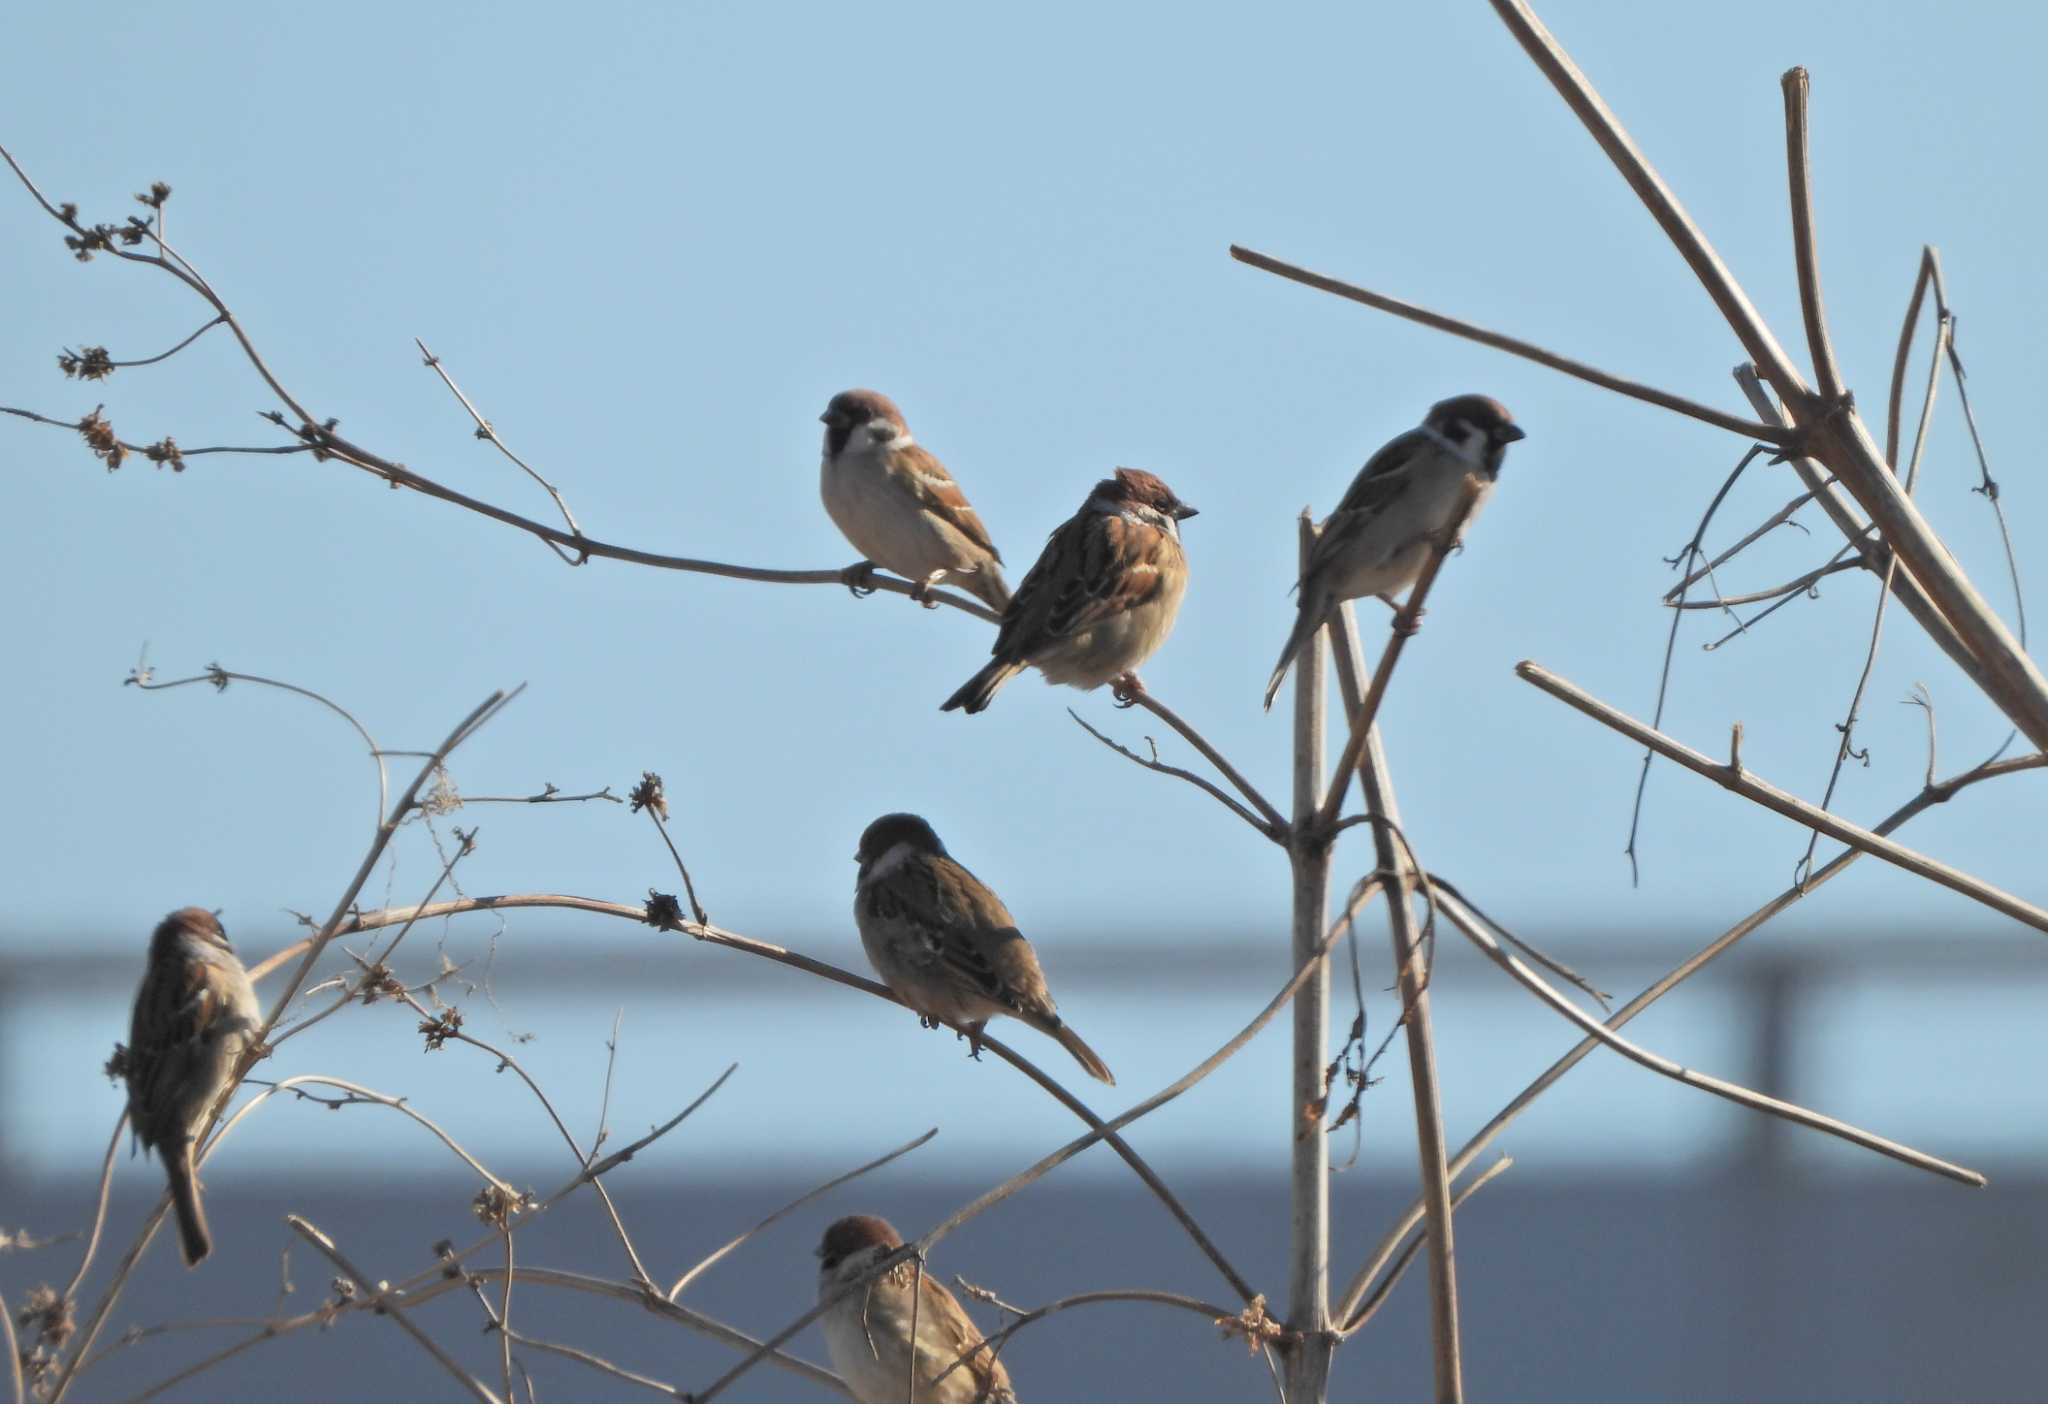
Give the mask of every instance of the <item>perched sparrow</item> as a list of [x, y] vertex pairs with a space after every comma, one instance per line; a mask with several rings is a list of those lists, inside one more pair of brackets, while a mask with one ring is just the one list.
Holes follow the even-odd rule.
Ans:
[[[985, 1337], [949, 1290], [907, 1258], [831, 1303], [820, 1318], [834, 1367], [862, 1404], [1001, 1404], [1016, 1404], [1006, 1368], [986, 1345], [948, 1374], [944, 1372]], [[828, 1228], [818, 1249], [820, 1301], [826, 1301], [861, 1278], [904, 1242], [888, 1222], [870, 1215], [839, 1219]], [[916, 1390], [910, 1393], [913, 1284], [916, 1288]]]
[[1435, 538], [1447, 528], [1462, 499], [1465, 482], [1472, 480], [1480, 493], [1467, 526], [1492, 490], [1508, 444], [1526, 437], [1499, 401], [1468, 393], [1434, 404], [1421, 426], [1391, 440], [1368, 460], [1323, 528], [1299, 583], [1298, 617], [1264, 695], [1268, 710], [1295, 655], [1344, 601], [1370, 596], [1386, 597], [1414, 583], [1429, 558]]
[[855, 917], [865, 952], [883, 981], [932, 1028], [941, 1020], [968, 1028], [972, 1046], [989, 1019], [1006, 1014], [1059, 1041], [1092, 1077], [1114, 1086], [1114, 1078], [1100, 1058], [1059, 1016], [1034, 952], [999, 897], [951, 857], [929, 824], [918, 815], [898, 813], [884, 815], [869, 825], [859, 841]]
[[194, 1140], [215, 1103], [230, 1089], [235, 1066], [257, 1033], [262, 1018], [251, 982], [214, 914], [192, 906], [172, 913], [158, 925], [151, 940], [147, 969], [135, 1000], [125, 1062], [131, 1130], [145, 1150], [154, 1150], [163, 1163], [178, 1220], [184, 1261], [194, 1267], [209, 1255], [211, 1245], [193, 1168]]
[[1116, 680], [1120, 688], [1136, 683], [1135, 671], [1164, 641], [1172, 629], [1188, 580], [1178, 523], [1197, 514], [1152, 473], [1121, 467], [1097, 485], [1078, 512], [1054, 531], [1003, 616], [990, 662], [944, 703], [941, 709], [980, 713], [1009, 679], [1029, 665], [1039, 668], [1047, 682], [1091, 689]]
[[826, 510], [847, 539], [868, 559], [848, 577], [857, 590], [866, 573], [878, 564], [913, 581], [915, 599], [950, 575], [1000, 614], [1010, 603], [1010, 593], [999, 568], [1001, 558], [982, 522], [942, 463], [914, 440], [897, 406], [886, 396], [871, 390], [849, 390], [834, 396], [820, 419], [825, 425], [820, 489]]

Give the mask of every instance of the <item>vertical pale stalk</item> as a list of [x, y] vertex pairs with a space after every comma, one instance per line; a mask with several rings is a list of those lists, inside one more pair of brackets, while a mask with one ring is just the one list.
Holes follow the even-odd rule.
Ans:
[[[1286, 1325], [1300, 1337], [1286, 1356], [1287, 1397], [1291, 1404], [1320, 1404], [1325, 1399], [1334, 1338], [1330, 1331], [1328, 1291], [1328, 1242], [1329, 1176], [1327, 1139], [1320, 1122], [1328, 1038], [1329, 978], [1327, 959], [1316, 960], [1326, 932], [1330, 844], [1317, 819], [1323, 799], [1325, 709], [1324, 632], [1318, 629], [1306, 642], [1295, 664], [1293, 825], [1288, 844], [1293, 883], [1292, 966], [1317, 961], [1293, 1002], [1293, 1056], [1289, 1114], [1292, 1136], [1290, 1292]], [[1304, 570], [1316, 536], [1313, 524], [1302, 520], [1301, 559]]]
[[[1431, 1286], [1431, 1317], [1437, 1399], [1440, 1404], [1458, 1404], [1463, 1398], [1459, 1318], [1455, 1269], [1453, 1215], [1428, 986], [1429, 969], [1414, 920], [1412, 899], [1415, 877], [1406, 847], [1394, 837], [1400, 817], [1383, 744], [1376, 724], [1368, 732], [1359, 764], [1360, 789], [1366, 811], [1383, 821], [1372, 825], [1378, 871], [1387, 875], [1388, 908], [1397, 983], [1401, 997], [1415, 1111], [1420, 1177], [1427, 1219]], [[1364, 660], [1353, 607], [1345, 604], [1333, 629], [1346, 706], [1356, 712], [1366, 700]]]

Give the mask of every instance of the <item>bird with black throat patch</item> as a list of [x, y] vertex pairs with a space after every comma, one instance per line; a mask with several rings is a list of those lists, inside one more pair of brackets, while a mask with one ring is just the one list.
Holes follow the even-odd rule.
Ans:
[[1143, 690], [1135, 672], [1164, 642], [1173, 628], [1189, 580], [1179, 523], [1198, 514], [1153, 473], [1121, 467], [1093, 488], [1079, 510], [1054, 531], [1001, 619], [991, 661], [950, 696], [940, 710], [984, 711], [1000, 688], [1027, 667], [1037, 667], [1047, 682], [1088, 690], [1112, 683], [1121, 697]]
[[209, 1256], [211, 1244], [194, 1165], [195, 1141], [217, 1102], [232, 1090], [236, 1067], [256, 1036], [262, 1017], [252, 985], [215, 914], [200, 907], [172, 911], [155, 929], [134, 1006], [124, 1064], [131, 1132], [144, 1151], [154, 1151], [163, 1165], [178, 1223], [182, 1255], [189, 1268]]
[[873, 390], [853, 389], [834, 395], [820, 418], [825, 427], [821, 468], [821, 495], [826, 510], [843, 535], [866, 558], [846, 571], [847, 583], [858, 593], [865, 593], [874, 566], [888, 569], [912, 582], [912, 598], [936, 608], [925, 596], [934, 585], [954, 580], [1000, 614], [1010, 604], [1010, 592], [1000, 570], [1001, 557], [981, 519], [945, 466], [913, 437], [899, 408], [889, 397]]
[[1334, 512], [1325, 521], [1298, 583], [1297, 618], [1266, 688], [1265, 705], [1269, 710], [1287, 671], [1313, 633], [1331, 620], [1343, 602], [1375, 595], [1392, 607], [1391, 594], [1413, 585], [1465, 501], [1468, 484], [1477, 497], [1463, 523], [1468, 528], [1493, 490], [1508, 445], [1526, 437], [1501, 403], [1483, 395], [1464, 394], [1437, 402], [1420, 425], [1390, 440], [1365, 463]]
[[943, 1021], [966, 1030], [972, 1053], [979, 1055], [979, 1036], [992, 1017], [1009, 1016], [1058, 1041], [1089, 1075], [1111, 1086], [1116, 1081], [1104, 1061], [1060, 1018], [1035, 952], [998, 896], [951, 856], [929, 823], [916, 814], [894, 813], [877, 818], [862, 834], [855, 857], [858, 867], [854, 913], [863, 948], [882, 981], [931, 1028]]

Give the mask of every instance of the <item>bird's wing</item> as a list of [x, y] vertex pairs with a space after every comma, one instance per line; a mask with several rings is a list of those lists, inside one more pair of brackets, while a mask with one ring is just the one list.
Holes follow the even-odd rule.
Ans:
[[961, 1373], [971, 1375], [977, 1387], [974, 1399], [982, 1401], [1014, 1401], [1007, 1370], [991, 1349], [980, 1343], [986, 1338], [949, 1289], [928, 1274], [923, 1279], [924, 1296], [920, 1309], [929, 1315], [937, 1348], [932, 1364], [941, 1371], [973, 1349], [973, 1353], [960, 1367]]
[[1001, 557], [987, 529], [955, 480], [939, 459], [919, 444], [892, 450], [889, 469], [910, 492], [921, 508], [949, 524], [1000, 563]]
[[869, 885], [866, 898], [870, 915], [902, 924], [918, 935], [911, 955], [928, 973], [966, 992], [1027, 1017], [1054, 1018], [1054, 1009], [1035, 955], [998, 897], [951, 857], [931, 856], [904, 864]]
[[1324, 523], [1311, 557], [1308, 573], [1313, 573], [1319, 563], [1336, 555], [1410, 490], [1416, 480], [1416, 467], [1437, 443], [1431, 431], [1419, 428], [1395, 437], [1374, 454], [1360, 470], [1338, 505]]
[[994, 655], [1006, 661], [1027, 662], [1050, 643], [1087, 631], [1103, 621], [1151, 601], [1165, 585], [1165, 569], [1179, 546], [1162, 530], [1118, 514], [1084, 512], [1055, 529], [1039, 559], [1018, 587], [995, 644]]
[[156, 1145], [182, 1132], [172, 1123], [186, 1098], [184, 1085], [199, 1061], [200, 1045], [209, 1037], [222, 1014], [222, 1002], [205, 965], [196, 961], [180, 961], [170, 965], [152, 965], [137, 998], [127, 1056], [127, 1077], [131, 1114], [136, 1132], [146, 1146]]

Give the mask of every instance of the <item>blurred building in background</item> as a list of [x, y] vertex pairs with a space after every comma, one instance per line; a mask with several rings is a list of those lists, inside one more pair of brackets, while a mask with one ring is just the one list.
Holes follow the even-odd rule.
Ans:
[[[1462, 1210], [1458, 1235], [1468, 1374], [1474, 1399], [2019, 1400], [2040, 1397], [2040, 1322], [2048, 1305], [2048, 1120], [2039, 1115], [2040, 1032], [2025, 1020], [2048, 980], [2032, 946], [1973, 933], [1963, 961], [1952, 938], [1879, 940], [1851, 965], [1761, 949], [1713, 970], [1634, 1026], [1631, 1037], [1708, 1070], [1984, 1170], [1992, 1187], [1972, 1191], [1734, 1108], [1597, 1052], [1499, 1141], [1518, 1163]], [[669, 1279], [804, 1189], [933, 1123], [934, 1144], [791, 1215], [714, 1268], [683, 1300], [757, 1337], [772, 1334], [813, 1300], [816, 1235], [838, 1213], [880, 1211], [914, 1235], [1072, 1135], [1076, 1124], [1017, 1077], [878, 1005], [755, 962], [571, 952], [541, 941], [503, 956], [491, 973], [498, 1006], [472, 971], [473, 1025], [538, 1071], [586, 1150], [620, 981], [632, 984], [609, 1115], [614, 1149], [690, 1099], [719, 1069], [698, 1044], [730, 1049], [746, 1074], [607, 1182], [654, 1275]], [[113, 1316], [80, 1399], [128, 1399], [259, 1327], [332, 1296], [335, 1270], [282, 1225], [286, 1212], [311, 1219], [372, 1278], [398, 1280], [431, 1265], [435, 1242], [476, 1238], [475, 1180], [404, 1120], [378, 1108], [323, 1109], [278, 1098], [206, 1175], [219, 1252], [190, 1275], [159, 1240]], [[8, 961], [0, 988], [0, 1227], [51, 1235], [89, 1222], [96, 1166], [121, 1098], [92, 1072], [124, 1025], [130, 961], [58, 955]], [[1098, 1148], [946, 1239], [931, 1263], [1028, 1308], [1089, 1288], [1161, 1288], [1235, 1307], [1230, 1289], [1123, 1166]], [[1272, 1097], [1285, 1034], [1268, 1033], [1214, 1079], [1129, 1134], [1242, 1270], [1284, 1306], [1286, 1179]], [[473, 1049], [425, 1054], [397, 1012], [369, 1009], [330, 1019], [337, 1042], [297, 1041], [263, 1075], [324, 1070], [404, 1093], [497, 1171], [545, 1196], [575, 1173], [571, 1155], [522, 1091]], [[1006, 1350], [1024, 1399], [1270, 1399], [1263, 1364], [1193, 1314], [1111, 1303], [1031, 1325]], [[1220, 1044], [1278, 985], [1269, 963], [1203, 944], [1177, 975], [1084, 951], [1062, 962], [1063, 1001], [1119, 1066], [1120, 1087], [1092, 1103], [1107, 1113], [1137, 1101], [1195, 1060], [1145, 1040]], [[389, 1321], [354, 1317], [251, 1348], [163, 1396], [196, 1399], [452, 1398], [449, 1378]], [[1448, 948], [1438, 1001], [1454, 1143], [1573, 1041], [1552, 1016]], [[686, 1389], [701, 1389], [736, 1359], [732, 1350], [627, 1303], [542, 1284], [514, 1292], [513, 1328]], [[1363, 1158], [1334, 1182], [1336, 1274], [1347, 1275], [1414, 1195], [1398, 1053], [1365, 1099]], [[1425, 1398], [1430, 1367], [1422, 1266], [1339, 1357], [1338, 1398]], [[587, 1189], [518, 1234], [518, 1263], [626, 1281], [630, 1270]], [[79, 1305], [84, 1318], [158, 1190], [155, 1166], [123, 1157], [100, 1261]], [[418, 1309], [419, 1321], [484, 1379], [497, 1379], [496, 1349], [475, 1299], [458, 1291]], [[1672, 961], [1636, 946], [1581, 942], [1558, 952], [1606, 987], [1630, 993]], [[545, 1399], [632, 1398], [638, 1389], [538, 1348], [519, 1352]], [[0, 1290], [17, 1309], [33, 1285], [70, 1276], [79, 1242], [0, 1256]], [[814, 1385], [764, 1366], [732, 1390], [735, 1401], [825, 1397]], [[1135, 987], [1150, 990], [1149, 1029], [1116, 1024]], [[1375, 1021], [1392, 1012], [1377, 970], [1362, 982]], [[794, 1349], [825, 1359], [814, 1327]]]

